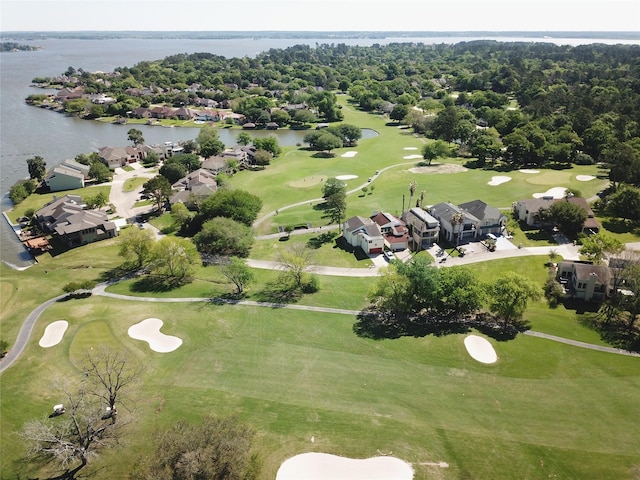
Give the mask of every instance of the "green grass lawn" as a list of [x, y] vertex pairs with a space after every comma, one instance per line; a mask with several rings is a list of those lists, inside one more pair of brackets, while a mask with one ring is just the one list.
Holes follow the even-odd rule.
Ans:
[[[261, 479], [273, 479], [280, 464], [290, 456], [312, 450], [363, 459], [387, 452], [414, 464], [415, 479], [635, 479], [640, 469], [640, 417], [636, 414], [640, 388], [640, 359], [587, 350], [521, 334], [511, 342], [490, 340], [500, 359], [490, 366], [476, 362], [466, 352], [461, 334], [375, 341], [354, 335], [355, 316], [280, 308], [216, 305], [205, 301], [189, 303], [156, 303], [95, 297], [55, 303], [42, 314], [21, 359], [0, 377], [0, 478], [25, 478], [21, 446], [15, 434], [28, 419], [44, 417], [60, 399], [60, 381], [78, 376], [78, 361], [87, 349], [104, 344], [127, 350], [146, 365], [143, 381], [135, 394], [137, 406], [123, 446], [100, 457], [94, 467], [109, 467], [94, 478], [126, 478], [135, 460], [151, 451], [154, 433], [180, 419], [195, 421], [204, 415], [236, 415], [256, 430], [256, 446], [264, 463]], [[358, 191], [348, 196], [348, 215], [369, 215], [380, 209], [398, 214], [409, 201], [409, 181], [417, 182], [417, 195], [424, 190], [427, 204], [483, 200], [493, 206], [509, 208], [512, 202], [559, 185], [580, 190], [585, 198], [596, 194], [607, 183], [603, 177], [580, 183], [578, 175], [600, 176], [597, 166], [582, 166], [567, 170], [542, 170], [539, 174], [466, 169], [462, 159], [448, 159], [458, 173], [438, 173], [437, 165], [425, 172], [409, 171], [419, 160], [402, 158], [419, 153], [423, 142], [405, 130], [387, 126], [382, 117], [357, 112], [341, 97], [346, 122], [377, 130], [380, 136], [361, 141], [356, 148], [337, 149], [333, 158], [319, 158], [311, 151], [290, 147], [264, 171], [238, 173], [230, 184], [257, 194], [264, 200], [263, 214], [300, 201], [305, 205], [282, 211], [260, 226], [258, 234], [275, 232], [278, 226], [327, 223], [318, 207], [306, 202], [321, 196], [322, 183], [330, 176], [353, 174], [359, 178], [347, 182], [350, 190], [365, 182], [376, 170], [403, 163], [380, 174], [370, 195]], [[120, 264], [117, 240], [108, 240], [52, 256], [42, 254], [37, 265], [19, 272], [0, 265], [1, 336], [12, 344], [27, 314], [42, 302], [59, 294], [69, 281], [97, 280]], [[584, 324], [586, 313], [563, 306], [553, 309], [538, 300], [524, 314], [533, 330], [600, 345], [601, 338]], [[197, 267], [195, 282], [171, 291], [152, 291], [148, 283], [133, 279], [110, 287], [108, 291], [136, 296], [215, 298], [234, 290], [217, 267]], [[306, 233], [286, 240], [257, 240], [250, 257], [275, 261], [279, 251], [298, 242], [313, 246], [314, 264], [365, 268], [369, 264], [336, 247], [334, 239]], [[367, 306], [366, 294], [376, 279], [320, 276], [318, 293], [302, 296], [296, 304], [355, 310]], [[470, 264], [484, 282], [506, 271], [520, 271], [542, 285], [547, 277], [546, 256], [537, 256]], [[180, 349], [166, 354], [152, 352], [146, 343], [128, 338], [127, 328], [151, 316], [164, 320], [163, 332], [183, 339]], [[49, 322], [66, 319], [70, 326], [60, 345], [44, 350], [37, 343]], [[255, 269], [256, 282], [246, 288], [246, 299], [263, 300], [269, 284], [278, 284], [278, 272]], [[53, 198], [51, 194], [30, 197], [10, 214], [13, 219]], [[632, 226], [610, 222], [610, 230], [628, 242], [638, 238]], [[547, 238], [517, 230], [515, 240], [527, 245], [547, 245]], [[172, 218], [167, 215], [149, 220], [163, 231], [172, 231]], [[511, 180], [496, 186], [488, 185], [493, 176], [509, 176]], [[94, 196], [100, 187], [70, 193]], [[419, 464], [443, 461], [448, 469]], [[349, 150], [359, 151], [355, 158], [340, 157]]]
[[[460, 335], [376, 341], [356, 337], [351, 330], [354, 317], [277, 309], [203, 304], [150, 304], [146, 302], [121, 302], [95, 297], [57, 304], [45, 312], [33, 334], [29, 354], [3, 376], [2, 406], [3, 466], [14, 465], [19, 449], [5, 437], [29, 418], [45, 415], [58, 400], [55, 383], [57, 377], [76, 374], [74, 364], [85, 349], [105, 343], [123, 347], [146, 363], [144, 383], [139, 393], [133, 427], [136, 433], [121, 450], [105, 454], [96, 465], [110, 465], [110, 479], [124, 476], [135, 457], [149, 451], [153, 431], [181, 419], [194, 419], [206, 414], [235, 414], [255, 428], [264, 465], [263, 478], [273, 478], [281, 461], [295, 454], [313, 450], [365, 459], [385, 451], [415, 464], [416, 479], [501, 478], [631, 478], [632, 467], [640, 462], [639, 417], [630, 412], [640, 388], [637, 359], [598, 353], [522, 336], [511, 342], [493, 342], [500, 360], [489, 366], [476, 363], [467, 354]], [[156, 354], [145, 343], [127, 338], [126, 328], [151, 316], [164, 320], [163, 332], [184, 339], [184, 345], [170, 354]], [[71, 323], [61, 345], [45, 350], [36, 345], [47, 323], [64, 318]], [[417, 463], [446, 461], [450, 468], [437, 471]]]

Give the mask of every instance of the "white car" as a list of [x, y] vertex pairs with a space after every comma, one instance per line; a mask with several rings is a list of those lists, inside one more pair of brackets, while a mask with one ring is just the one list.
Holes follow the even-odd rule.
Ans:
[[395, 260], [395, 256], [394, 256], [393, 252], [385, 250], [384, 252], [383, 250], [383, 254], [386, 260], [390, 262], [390, 261]]

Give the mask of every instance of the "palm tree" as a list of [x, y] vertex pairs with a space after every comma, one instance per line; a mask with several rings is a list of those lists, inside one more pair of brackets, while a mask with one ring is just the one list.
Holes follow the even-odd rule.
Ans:
[[425, 191], [421, 191], [420, 193], [419, 202], [419, 206], [420, 208], [424, 208], [424, 203]]
[[[453, 229], [453, 233], [456, 234], [456, 248], [459, 244], [461, 230], [461, 227], [464, 221], [464, 215], [461, 213], [457, 213], [452, 216], [451, 222]], [[458, 226], [457, 233], [456, 230], [456, 226]]]
[[411, 180], [409, 184], [409, 190], [410, 194], [409, 207], [412, 203], [412, 198], [415, 193], [417, 185], [415, 181]]

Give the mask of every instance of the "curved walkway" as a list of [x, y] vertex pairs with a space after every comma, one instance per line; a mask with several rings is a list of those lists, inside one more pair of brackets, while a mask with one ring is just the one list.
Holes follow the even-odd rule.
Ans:
[[[131, 301], [161, 303], [187, 303], [202, 302], [232, 305], [240, 305], [270, 308], [274, 309], [278, 308], [294, 310], [351, 315], [360, 314], [359, 310], [342, 309], [294, 304], [284, 304], [268, 302], [262, 302], [247, 300], [232, 300], [196, 297], [176, 298], [140, 297], [106, 292], [106, 288], [112, 283], [101, 283], [93, 289], [93, 294], [125, 301]], [[67, 295], [63, 294], [46, 301], [34, 309], [27, 317], [20, 330], [15, 343], [4, 358], [0, 362], [0, 375], [13, 365], [21, 355], [25, 349], [36, 322], [44, 310]], [[522, 334], [582, 348], [608, 353], [636, 357], [640, 357], [640, 353], [631, 352], [611, 347], [601, 346], [529, 330]]]

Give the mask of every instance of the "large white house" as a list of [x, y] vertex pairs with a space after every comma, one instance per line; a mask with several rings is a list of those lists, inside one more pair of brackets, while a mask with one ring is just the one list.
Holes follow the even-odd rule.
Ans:
[[343, 225], [343, 235], [348, 244], [354, 247], [359, 247], [368, 255], [383, 253], [385, 241], [379, 226], [372, 219], [359, 216], [354, 216], [347, 220]]

